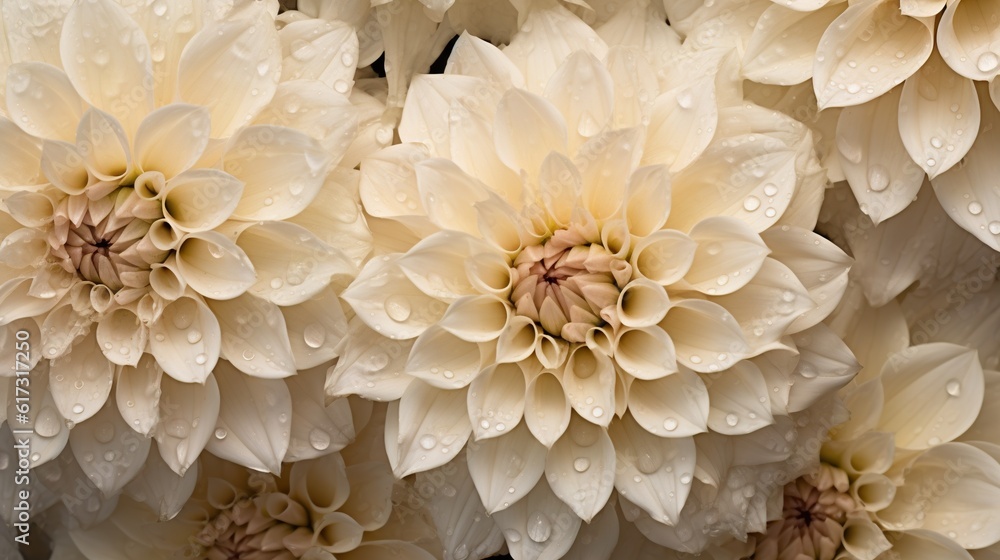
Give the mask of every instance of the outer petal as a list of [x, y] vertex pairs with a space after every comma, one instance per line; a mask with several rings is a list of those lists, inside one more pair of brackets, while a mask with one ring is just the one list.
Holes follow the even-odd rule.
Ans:
[[307, 19], [290, 23], [282, 28], [279, 34], [282, 44], [281, 81], [286, 82], [292, 79], [312, 79], [319, 80], [339, 93], [346, 94], [353, 84], [359, 47], [358, 37], [351, 25], [337, 19], [329, 20], [325, 19]]
[[567, 58], [546, 84], [545, 96], [557, 106], [563, 115], [572, 139], [571, 149], [601, 131], [611, 120], [614, 98], [612, 78], [601, 61], [585, 51], [576, 51]]
[[7, 162], [0, 173], [0, 185], [6, 188], [22, 186], [36, 183], [39, 177], [39, 163], [41, 156], [41, 143], [20, 129], [12, 122], [5, 118], [0, 118], [0, 147], [7, 156]]
[[181, 172], [167, 181], [162, 193], [163, 206], [165, 218], [170, 225], [182, 232], [202, 232], [216, 228], [230, 217], [240, 200], [244, 187], [242, 182], [227, 173], [214, 169], [195, 169]]
[[[43, 361], [34, 369], [31, 387], [30, 408], [34, 422], [28, 437], [31, 451], [29, 458], [32, 468], [38, 467], [60, 455], [67, 443], [70, 430], [61, 414], [54, 395], [50, 389], [50, 377], [47, 362]], [[0, 383], [8, 384], [7, 396], [4, 414], [7, 419], [16, 419], [18, 403], [12, 398], [16, 393], [14, 382], [4, 378]], [[16, 463], [11, 461], [11, 466]], [[18, 423], [18, 429], [22, 426]]]
[[569, 426], [564, 434], [550, 449], [545, 466], [546, 477], [553, 492], [588, 524], [606, 504], [614, 487], [614, 479], [608, 475], [615, 470], [615, 448], [605, 429], [573, 415]]
[[50, 390], [61, 415], [68, 420], [78, 423], [91, 417], [103, 407], [110, 393], [115, 367], [100, 353], [95, 334], [93, 332], [75, 343], [70, 352], [51, 362], [50, 373]]
[[28, 133], [36, 137], [72, 141], [75, 137], [75, 125], [81, 120], [83, 113], [82, 100], [65, 73], [56, 67], [38, 62], [28, 62], [11, 65], [8, 69], [6, 96], [8, 110], [12, 121]]
[[[442, 390], [415, 380], [400, 399], [397, 412], [398, 434], [397, 441], [388, 441], [391, 430], [387, 430], [387, 445], [397, 447], [398, 459], [394, 460], [393, 453], [389, 453], [394, 473], [399, 477], [440, 466], [455, 457], [463, 448], [471, 433], [466, 404], [466, 394], [464, 390]], [[394, 412], [390, 409], [390, 417]]]
[[919, 70], [905, 82], [900, 100], [899, 111], [899, 128], [902, 141], [911, 157], [932, 179], [951, 168], [965, 157], [975, 140], [980, 124], [980, 106], [975, 83], [954, 73], [936, 52]]
[[414, 378], [401, 374], [413, 341], [399, 341], [390, 339], [369, 328], [362, 320], [355, 316], [349, 323], [347, 335], [351, 343], [347, 345], [335, 366], [330, 369], [325, 387], [328, 395], [335, 396], [357, 394], [369, 399], [390, 401], [399, 399]]
[[150, 350], [160, 367], [170, 376], [182, 382], [202, 383], [209, 376], [219, 357], [221, 336], [219, 322], [211, 310], [199, 300], [188, 297], [182, 297], [166, 306], [161, 317], [150, 326]]
[[324, 293], [301, 304], [281, 308], [286, 325], [295, 362], [296, 369], [303, 370], [318, 366], [338, 356], [340, 343], [347, 333], [348, 322], [340, 302], [333, 290], [328, 288]]
[[580, 527], [580, 518], [554, 494], [546, 480], [541, 480], [527, 496], [507, 509], [495, 513], [494, 519], [502, 529], [512, 556], [525, 559], [542, 560], [556, 560], [562, 557], [571, 547]]
[[281, 69], [281, 45], [271, 16], [260, 7], [255, 17], [234, 19], [206, 26], [187, 43], [180, 58], [177, 85], [179, 98], [189, 103], [208, 107], [211, 113], [212, 137], [223, 138], [231, 136], [269, 102], [275, 91]]
[[[218, 421], [229, 427], [224, 438], [219, 438], [220, 431], [215, 433], [216, 437], [208, 441], [208, 450], [219, 457], [252, 468], [262, 465], [276, 475], [281, 473], [281, 464], [289, 445], [289, 423], [292, 404], [290, 393], [284, 381], [273, 379], [258, 379], [245, 375], [226, 362], [220, 362], [214, 372], [219, 388], [221, 399]], [[244, 450], [249, 452], [249, 458], [241, 454]], [[231, 446], [235, 442], [243, 446]]]
[[77, 4], [69, 11], [64, 22], [60, 43], [60, 53], [67, 75], [77, 91], [92, 105], [113, 114], [130, 133], [137, 128], [141, 118], [153, 108], [153, 79], [149, 45], [143, 31], [121, 6], [109, 0], [99, 0], [88, 4]]
[[770, 251], [761, 238], [748, 226], [736, 218], [720, 217], [704, 219], [691, 229], [690, 236], [698, 245], [692, 264], [679, 287], [691, 289], [710, 295], [724, 295], [736, 291], [751, 281], [760, 269]]
[[160, 454], [171, 470], [181, 476], [185, 474], [200, 454], [214, 432], [219, 411], [220, 401], [219, 387], [213, 375], [208, 375], [204, 384], [182, 383], [169, 377], [164, 377], [161, 382], [162, 393], [159, 420], [153, 434], [157, 441]]
[[109, 314], [97, 324], [97, 340], [105, 356], [109, 361], [118, 365], [136, 365], [144, 353], [148, 339], [149, 331], [132, 311], [126, 308], [119, 308]]
[[860, 365], [854, 357], [850, 350], [830, 328], [821, 323], [792, 337], [800, 354], [799, 360], [792, 377], [787, 409], [790, 413], [805, 410], [823, 397], [832, 394], [850, 382], [860, 369]]
[[675, 347], [678, 361], [687, 367], [699, 372], [713, 372], [725, 369], [749, 354], [750, 347], [738, 323], [730, 313], [718, 304], [709, 301], [697, 300], [683, 300], [673, 306], [659, 326], [670, 335]]
[[353, 441], [356, 436], [357, 428], [354, 423], [349, 400], [345, 398], [335, 398], [329, 405], [325, 405], [326, 396], [323, 390], [325, 368], [317, 368], [310, 371], [300, 371], [298, 375], [285, 379], [285, 383], [291, 396], [292, 412], [289, 446], [285, 457], [286, 462], [315, 458], [341, 449]]
[[503, 163], [516, 172], [523, 170], [532, 175], [537, 174], [545, 157], [552, 151], [565, 153], [567, 149], [567, 128], [562, 116], [555, 107], [542, 98], [522, 90], [512, 89], [505, 94], [498, 105], [494, 130], [494, 140], [498, 154]]
[[467, 402], [469, 417], [472, 422], [476, 441], [499, 437], [514, 426], [519, 426], [524, 412], [526, 386], [525, 375], [519, 365], [505, 363], [488, 367], [478, 374], [469, 386]]
[[945, 8], [938, 26], [938, 49], [950, 67], [963, 76], [974, 80], [985, 81], [992, 80], [1000, 71], [1000, 61], [995, 44], [1000, 38], [1000, 31], [992, 25], [984, 26], [980, 23], [986, 21], [993, 22], [1000, 14], [1000, 7], [992, 2], [975, 3], [970, 1], [963, 6], [958, 2], [951, 2]]
[[163, 459], [157, 451], [148, 454], [145, 465], [137, 477], [126, 486], [125, 493], [133, 499], [146, 505], [157, 514], [160, 520], [164, 521], [174, 518], [192, 495], [198, 480], [198, 468], [196, 463], [182, 476], [178, 476]]
[[927, 60], [933, 48], [933, 18], [915, 18], [900, 16], [896, 2], [874, 0], [852, 5], [829, 26], [819, 42], [813, 74], [814, 87], [820, 107], [857, 105], [880, 96], [911, 75]]
[[697, 454], [693, 438], [662, 438], [651, 434], [638, 424], [630, 414], [626, 414], [623, 418], [612, 423], [610, 433], [617, 455], [618, 467], [615, 473], [615, 486], [621, 494], [643, 509], [656, 520], [671, 525], [676, 524], [691, 488], [691, 477], [694, 472]]
[[144, 436], [149, 436], [158, 419], [159, 402], [161, 394], [160, 383], [163, 371], [150, 354], [144, 354], [136, 366], [124, 366], [119, 373], [115, 389], [119, 413], [129, 427]]
[[215, 299], [232, 299], [246, 292], [257, 278], [252, 264], [242, 249], [221, 233], [214, 231], [205, 231], [186, 235], [178, 244], [176, 250], [177, 268], [179, 273], [190, 287], [203, 296]]
[[427, 295], [410, 280], [399, 267], [399, 257], [393, 258], [387, 256], [370, 260], [355, 280], [342, 295], [362, 320], [372, 328], [385, 335], [401, 339], [414, 338], [440, 319], [448, 305]]
[[221, 353], [238, 369], [252, 376], [266, 378], [280, 378], [296, 374], [295, 365], [284, 317], [276, 305], [251, 295], [246, 294], [232, 300], [220, 301], [209, 300], [209, 306], [218, 319], [221, 331]]
[[[877, 429], [896, 433], [896, 446], [904, 449], [921, 450], [955, 439], [972, 425], [981, 408], [984, 391], [984, 375], [976, 351], [950, 343], [933, 343], [915, 346], [893, 355], [883, 368], [881, 377], [887, 400]], [[927, 418], [935, 418], [933, 425], [926, 422]]]
[[758, 21], [750, 38], [743, 56], [743, 76], [756, 82], [788, 86], [800, 83], [812, 77], [814, 57], [821, 37], [830, 24], [845, 10], [846, 4], [836, 3], [813, 10], [796, 11], [797, 7], [774, 4], [765, 10]]
[[649, 129], [646, 149], [643, 155], [643, 163], [662, 164], [668, 166], [671, 172], [679, 172], [696, 159], [704, 151], [711, 141], [719, 119], [718, 106], [715, 100], [715, 80], [716, 76], [713, 74], [702, 78], [693, 84], [681, 86], [667, 91], [658, 96], [651, 109], [649, 119]]
[[524, 412], [526, 424], [538, 441], [550, 448], [566, 430], [570, 421], [571, 407], [559, 379], [552, 374], [543, 372], [529, 383], [526, 391]]
[[108, 400], [102, 409], [89, 420], [75, 427], [70, 433], [69, 444], [79, 464], [90, 480], [105, 496], [115, 495], [121, 488], [135, 477], [143, 467], [151, 445], [151, 440], [136, 434], [118, 412], [116, 404]]
[[255, 125], [242, 128], [231, 138], [223, 155], [223, 170], [244, 182], [243, 195], [233, 214], [238, 218], [249, 221], [266, 220], [284, 220], [301, 212], [313, 201], [323, 184], [332, 159], [319, 142], [304, 133], [289, 128], [266, 125]]
[[709, 394], [701, 377], [683, 367], [678, 373], [653, 381], [634, 380], [629, 388], [628, 408], [635, 420], [647, 431], [660, 437], [681, 438], [707, 431], [707, 422], [710, 410]]
[[491, 515], [508, 507], [529, 493], [540, 479], [545, 469], [547, 449], [537, 441], [528, 429], [525, 423], [521, 422], [508, 433], [495, 438], [470, 443], [467, 452], [469, 471], [487, 512]]

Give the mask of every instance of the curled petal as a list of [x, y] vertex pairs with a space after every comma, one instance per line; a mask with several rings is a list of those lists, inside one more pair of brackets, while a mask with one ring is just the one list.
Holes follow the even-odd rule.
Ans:
[[684, 277], [683, 287], [693, 289], [709, 295], [724, 295], [734, 292], [752, 280], [762, 265], [770, 250], [759, 236], [748, 226], [737, 219], [719, 217], [705, 219], [692, 228], [690, 236], [698, 245], [691, 267]]
[[209, 376], [219, 357], [221, 338], [219, 322], [211, 310], [199, 300], [188, 297], [182, 297], [166, 306], [160, 318], [150, 326], [150, 350], [157, 362], [169, 376], [183, 382], [202, 383]]
[[615, 409], [615, 390], [617, 377], [614, 364], [608, 356], [583, 345], [573, 348], [567, 362], [563, 379], [563, 384], [573, 408], [580, 416], [595, 424], [606, 427], [611, 420], [612, 413]]
[[444, 329], [465, 341], [472, 342], [486, 342], [497, 339], [507, 324], [510, 313], [509, 305], [502, 300], [492, 296], [467, 296], [453, 302], [438, 324]]
[[666, 167], [662, 165], [653, 165], [637, 169], [629, 178], [626, 193], [627, 198], [625, 210], [625, 215], [628, 231], [631, 235], [644, 238], [661, 229], [669, 215], [671, 203], [671, 181]]
[[[141, 171], [157, 171], [163, 174], [168, 180], [191, 167], [201, 156], [208, 144], [211, 124], [209, 111], [201, 106], [185, 104], [172, 104], [153, 111], [143, 120], [135, 134], [134, 153], [135, 162]], [[204, 193], [211, 198], [211, 192]]]
[[519, 422], [510, 432], [497, 437], [470, 443], [467, 452], [469, 471], [487, 511], [491, 515], [508, 507], [528, 494], [540, 479], [545, 469], [547, 451], [530, 432], [525, 423]]
[[685, 234], [674, 230], [662, 230], [653, 233], [637, 242], [632, 252], [631, 261], [634, 270], [638, 276], [644, 277], [665, 286], [672, 284], [682, 279], [689, 271], [694, 259], [698, 246], [696, 242]]
[[991, 81], [1000, 71], [1000, 61], [994, 45], [1000, 38], [1000, 32], [991, 26], [980, 26], [980, 21], [991, 21], [1000, 15], [997, 6], [990, 2], [961, 6], [956, 1], [946, 5], [938, 26], [938, 50], [951, 68], [959, 74], [972, 80], [983, 81]]
[[[95, 108], [87, 111], [79, 123], [76, 136], [76, 152], [82, 156], [87, 170], [99, 180], [114, 183], [126, 176], [131, 169], [132, 165], [128, 136], [120, 123], [111, 115]], [[66, 153], [66, 155], [72, 159], [72, 154]]]
[[181, 172], [167, 181], [161, 194], [165, 219], [174, 227], [182, 231], [193, 232], [201, 232], [216, 228], [229, 218], [239, 202], [243, 189], [243, 183], [227, 173], [214, 169], [195, 169]]
[[622, 328], [614, 341], [614, 358], [617, 364], [627, 373], [639, 379], [657, 379], [671, 374], [677, 371], [677, 356], [674, 349], [674, 344], [669, 335], [657, 325], [644, 328]]
[[310, 461], [300, 461], [293, 464], [289, 475], [290, 481], [288, 495], [294, 500], [305, 506], [310, 513], [318, 517], [337, 511], [347, 500], [350, 494], [349, 482], [343, 457], [338, 453], [331, 453]]
[[213, 299], [232, 299], [244, 293], [256, 281], [256, 275], [253, 265], [242, 249], [223, 235], [215, 231], [206, 231], [198, 233], [191, 233], [181, 239], [176, 249], [177, 268], [180, 274], [189, 286], [200, 294]]

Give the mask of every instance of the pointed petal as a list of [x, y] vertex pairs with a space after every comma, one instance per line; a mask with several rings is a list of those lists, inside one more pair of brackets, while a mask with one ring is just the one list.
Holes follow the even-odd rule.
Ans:
[[[92, 108], [85, 113], [78, 125], [76, 137], [76, 150], [83, 158], [83, 162], [88, 170], [98, 179], [104, 181], [113, 181], [123, 178], [131, 168], [131, 158], [127, 133], [119, 122], [111, 114]], [[71, 167], [75, 167], [72, 153], [66, 152]]]
[[651, 380], [667, 376], [677, 371], [677, 357], [673, 342], [668, 334], [661, 328], [655, 325], [647, 328], [622, 328], [616, 338], [614, 344], [614, 358], [617, 364], [627, 373], [639, 379]]
[[991, 21], [1000, 14], [997, 6], [992, 3], [967, 3], [963, 7], [957, 1], [946, 5], [938, 26], [938, 50], [954, 71], [969, 79], [980, 81], [991, 81], [1000, 71], [1000, 60], [996, 52], [995, 42], [1000, 39], [1000, 32], [992, 26], [980, 26], [980, 21]]
[[665, 165], [654, 165], [639, 168], [629, 177], [626, 192], [627, 199], [625, 210], [625, 216], [629, 233], [634, 236], [644, 238], [661, 229], [669, 215], [671, 203], [671, 181]]
[[158, 451], [149, 452], [141, 472], [125, 488], [125, 494], [134, 500], [144, 504], [157, 514], [158, 518], [164, 521], [175, 517], [193, 494], [198, 478], [198, 467], [196, 462], [183, 476], [178, 476], [164, 461]]
[[286, 324], [296, 369], [303, 370], [318, 366], [327, 362], [338, 356], [338, 347], [347, 333], [348, 323], [339, 299], [331, 288], [299, 305], [282, 307], [281, 311]]
[[357, 394], [369, 399], [391, 401], [399, 399], [413, 378], [402, 374], [413, 341], [399, 341], [388, 338], [371, 329], [356, 315], [349, 323], [347, 336], [350, 341], [337, 361], [336, 365], [331, 368], [325, 387], [328, 395], [335, 396]]
[[572, 349], [563, 376], [563, 382], [568, 398], [577, 414], [591, 422], [606, 427], [611, 420], [615, 406], [615, 389], [617, 377], [614, 364], [610, 358], [601, 352], [596, 352], [583, 344]]
[[559, 379], [551, 373], [543, 372], [533, 379], [528, 385], [526, 391], [524, 413], [526, 424], [537, 440], [550, 449], [570, 424], [571, 406]]
[[352, 26], [342, 21], [321, 19], [307, 19], [286, 24], [279, 32], [284, 56], [281, 65], [281, 81], [286, 82], [292, 79], [309, 79], [320, 80], [328, 87], [344, 95], [353, 84], [359, 47], [358, 36]]
[[211, 373], [203, 384], [179, 382], [170, 377], [164, 377], [161, 381], [162, 392], [159, 409], [159, 419], [153, 435], [157, 441], [160, 455], [173, 472], [183, 476], [196, 460], [214, 432], [219, 412], [220, 402], [220, 394], [218, 385]]
[[651, 434], [638, 424], [632, 416], [628, 414], [611, 424], [610, 433], [617, 455], [618, 467], [615, 473], [615, 486], [621, 494], [643, 509], [656, 520], [671, 525], [676, 524], [691, 488], [690, 479], [695, 468], [697, 454], [693, 438], [663, 438]]
[[115, 366], [105, 358], [99, 349], [94, 331], [75, 343], [70, 352], [52, 361], [50, 369], [50, 390], [61, 415], [68, 420], [78, 423], [91, 417], [103, 407], [110, 393], [114, 375]]
[[399, 265], [399, 257], [386, 257], [370, 259], [352, 284], [342, 293], [343, 299], [348, 302], [361, 319], [373, 329], [385, 335], [399, 339], [409, 339], [417, 336], [442, 317], [447, 307], [445, 303], [428, 296], [404, 274]]
[[216, 230], [187, 234], [176, 247], [177, 266], [179, 274], [193, 290], [207, 297], [217, 299], [232, 299], [244, 293], [256, 280], [254, 267], [242, 249]]
[[79, 464], [90, 480], [106, 496], [114, 495], [137, 475], [144, 465], [152, 442], [149, 438], [141, 437], [133, 431], [119, 413], [115, 404], [110, 400], [88, 421], [76, 426], [70, 433], [69, 444]]
[[325, 376], [323, 368], [316, 368], [285, 379], [293, 405], [288, 449], [284, 459], [288, 462], [310, 459], [339, 450], [354, 441], [357, 432], [351, 412], [349, 400], [345, 398], [336, 398], [328, 405], [324, 405], [326, 395], [323, 390]]
[[673, 306], [659, 326], [670, 335], [675, 347], [677, 360], [684, 365], [696, 371], [705, 373], [723, 370], [748, 355], [750, 348], [739, 324], [731, 314], [721, 306], [713, 302], [700, 300], [683, 300]]
[[200, 157], [208, 144], [211, 124], [209, 111], [205, 107], [178, 103], [159, 108], [151, 113], [142, 121], [136, 133], [134, 143], [136, 164], [143, 171], [158, 171], [169, 179], [191, 167]]
[[673, 230], [659, 230], [638, 241], [632, 251], [630, 259], [633, 269], [638, 276], [647, 278], [664, 286], [676, 283], [682, 279], [689, 271], [698, 249], [698, 244], [686, 234]]
[[571, 150], [589, 138], [602, 131], [609, 123], [612, 113], [614, 98], [612, 78], [601, 61], [585, 51], [576, 51], [565, 60], [546, 84], [545, 97], [560, 110], [565, 120], [571, 140], [570, 145]]
[[707, 422], [710, 410], [709, 394], [704, 383], [698, 375], [685, 368], [676, 373], [654, 381], [634, 380], [629, 388], [628, 407], [636, 421], [647, 431], [660, 437], [681, 438], [707, 431]]
[[585, 209], [598, 221], [604, 221], [620, 215], [622, 206], [625, 200], [625, 188], [629, 179], [639, 164], [639, 159], [643, 152], [641, 129], [637, 128], [613, 130], [596, 135], [581, 146], [574, 160], [581, 173], [582, 181], [581, 200]]
[[73, 141], [75, 137], [75, 125], [81, 120], [83, 113], [82, 101], [69, 79], [63, 71], [53, 66], [38, 62], [27, 62], [12, 65], [8, 68], [6, 98], [11, 120], [29, 134], [42, 138]]
[[[816, 61], [813, 71], [814, 87], [820, 108], [861, 104], [880, 96], [911, 75], [927, 60], [933, 48], [933, 18], [900, 17], [898, 5], [892, 2], [874, 1], [849, 6], [825, 31], [816, 50]], [[850, 61], [881, 61], [875, 73], [869, 71], [868, 64], [856, 64], [851, 68]]]
[[479, 372], [481, 367], [481, 352], [478, 344], [464, 341], [437, 325], [433, 325], [419, 336], [413, 346], [405, 367], [405, 372], [433, 386], [444, 389], [457, 389], [467, 386]]
[[256, 10], [255, 17], [235, 19], [210, 24], [197, 33], [186, 45], [181, 55], [177, 72], [177, 84], [178, 98], [188, 103], [207, 107], [211, 113], [211, 137], [226, 138], [231, 136], [269, 102], [275, 91], [281, 69], [281, 44], [271, 16], [262, 8]]
[[750, 361], [739, 361], [724, 374], [708, 381], [707, 385], [710, 397], [710, 407], [708, 421], [709, 428], [718, 433], [730, 435], [738, 435], [750, 433], [774, 422], [770, 412], [769, 395], [768, 387], [759, 368]]
[[466, 392], [462, 390], [444, 390], [433, 387], [418, 380], [409, 386], [399, 401], [398, 410], [399, 435], [397, 441], [389, 441], [387, 435], [387, 445], [398, 446], [398, 460], [393, 461], [393, 471], [399, 477], [441, 466], [456, 456], [464, 446], [471, 433], [466, 404]]
[[160, 382], [163, 372], [151, 354], [143, 354], [137, 365], [123, 367], [119, 374], [115, 388], [117, 405], [120, 414], [128, 426], [143, 436], [148, 436], [157, 422], [160, 396], [161, 396]]
[[801, 355], [792, 378], [792, 385], [789, 396], [788, 412], [797, 412], [806, 409], [822, 398], [835, 392], [851, 381], [860, 369], [860, 365], [854, 357], [850, 350], [832, 330], [824, 324], [820, 324], [792, 336]]
[[649, 130], [643, 162], [667, 165], [671, 172], [675, 173], [685, 168], [703, 153], [711, 141], [719, 120], [718, 106], [715, 97], [715, 74], [702, 78], [690, 85], [686, 84], [664, 92], [656, 98], [649, 117]]
[[[218, 419], [228, 427], [228, 434], [224, 439], [210, 438], [207, 449], [218, 457], [254, 468], [258, 462], [277, 475], [281, 472], [281, 464], [289, 445], [289, 423], [292, 406], [291, 396], [284, 381], [276, 379], [259, 379], [243, 374], [224, 361], [218, 364], [214, 371], [221, 398]], [[228, 444], [237, 440], [243, 444], [255, 460], [250, 464], [245, 463], [242, 456], [232, 451]]]
[[221, 335], [221, 353], [238, 369], [252, 376], [266, 378], [281, 378], [296, 374], [295, 365], [287, 330], [280, 308], [269, 302], [246, 293], [234, 299], [223, 301], [209, 300], [209, 307], [219, 320]]
[[514, 426], [518, 426], [524, 413], [526, 388], [525, 376], [518, 364], [498, 364], [487, 368], [477, 375], [469, 386], [467, 402], [469, 417], [472, 422], [476, 441], [481, 441], [485, 439], [499, 437]]
[[502, 90], [514, 88], [524, 88], [524, 79], [517, 67], [494, 45], [466, 31], [461, 33], [452, 50], [445, 69], [445, 74], [452, 75], [474, 76], [485, 79]]
[[431, 222], [443, 229], [463, 232], [473, 236], [480, 236], [475, 213], [469, 212], [469, 208], [488, 197], [488, 187], [463, 171], [450, 160], [432, 158], [417, 163], [414, 167], [418, 188], [423, 205]]
[[505, 94], [498, 104], [494, 129], [494, 140], [500, 160], [515, 172], [523, 170], [531, 175], [537, 174], [544, 159], [550, 152], [555, 151], [565, 153], [567, 149], [567, 126], [558, 110], [545, 99], [523, 90], [512, 89]]
[[737, 219], [722, 217], [704, 219], [692, 228], [690, 236], [698, 245], [691, 267], [684, 277], [683, 287], [693, 289], [709, 295], [724, 295], [736, 291], [752, 280], [759, 270], [770, 250], [759, 236], [748, 226]]
[[392, 512], [392, 491], [394, 487], [394, 480], [392, 472], [384, 461], [353, 464], [347, 467], [347, 475], [350, 485], [350, 494], [347, 501], [337, 510], [348, 515], [367, 531], [373, 531], [385, 525], [390, 519]]
[[168, 180], [161, 195], [163, 202], [165, 218], [170, 225], [183, 232], [203, 232], [216, 228], [231, 216], [239, 201], [243, 190], [243, 183], [227, 173], [214, 169], [195, 169], [182, 172]]
[[220, 328], [217, 318], [205, 304], [195, 298], [183, 297], [167, 305], [159, 319], [150, 326], [150, 350], [160, 367], [170, 376], [182, 382], [202, 383], [209, 376], [217, 361], [220, 353]]
[[602, 427], [594, 425], [574, 414], [565, 433], [551, 448], [545, 463], [546, 476], [554, 493], [588, 524], [606, 504], [614, 487], [614, 480], [608, 474], [615, 471], [615, 448], [606, 430]]
[[494, 519], [503, 532], [512, 557], [539, 560], [554, 560], [562, 557], [571, 547], [580, 527], [580, 518], [554, 494], [548, 483], [543, 478], [527, 496], [510, 507], [494, 514]]
[[467, 452], [469, 471], [487, 512], [493, 514], [504, 509], [517, 502], [532, 490], [544, 472], [548, 450], [538, 442], [528, 429], [525, 423], [521, 422], [509, 432], [493, 438], [470, 443]]
[[824, 32], [846, 7], [842, 2], [812, 10], [797, 11], [797, 7], [772, 4], [760, 17], [748, 42], [743, 58], [743, 76], [755, 82], [788, 86], [803, 82], [812, 77], [814, 57], [821, 37]]

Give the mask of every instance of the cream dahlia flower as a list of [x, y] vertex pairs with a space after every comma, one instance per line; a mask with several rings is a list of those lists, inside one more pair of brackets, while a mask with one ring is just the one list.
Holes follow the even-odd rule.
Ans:
[[[32, 340], [33, 459], [36, 466], [56, 456], [68, 440], [84, 468], [104, 492], [113, 493], [128, 481], [145, 459], [144, 451], [124, 460], [116, 434], [132, 430], [157, 439], [159, 451], [173, 470], [182, 475], [214, 435], [231, 432], [229, 450], [220, 454], [254, 468], [277, 470], [283, 459], [310, 457], [309, 427], [329, 431], [337, 419], [311, 391], [309, 377], [280, 380], [330, 361], [347, 324], [336, 295], [335, 277], [349, 278], [369, 249], [369, 235], [355, 199], [356, 172], [333, 168], [352, 142], [357, 121], [348, 98], [358, 43], [352, 33], [325, 47], [338, 58], [305, 66], [293, 60], [289, 45], [302, 26], [275, 27], [275, 7], [262, 2], [238, 2], [229, 9], [199, 2], [121, 6], [110, 0], [52, 3], [51, 26], [15, 27], [14, 16], [32, 5], [4, 3], [6, 102], [0, 124], [0, 143], [6, 158], [1, 179], [0, 316], [6, 346], [22, 328]], [[303, 22], [317, 43], [332, 24]], [[114, 468], [100, 475], [92, 458], [107, 455]], [[291, 409], [293, 393], [307, 399]]]
[[787, 2], [755, 2], [758, 21], [749, 36], [744, 36], [743, 76], [763, 84], [794, 85], [811, 79], [819, 107], [846, 107], [840, 115], [835, 138], [840, 167], [866, 213], [877, 223], [901, 212], [918, 192], [926, 174], [938, 197], [954, 221], [994, 249], [1000, 249], [1000, 208], [996, 208], [989, 178], [993, 170], [991, 132], [997, 119], [995, 78], [1000, 72], [1000, 56], [994, 43], [1000, 35], [1000, 23], [995, 8], [976, 2], [869, 0], [862, 2], [819, 2], [794, 0]]
[[[643, 530], [665, 535], [684, 518], [686, 537], [661, 536], [694, 550], [711, 540], [763, 529], [769, 492], [756, 493], [757, 465], [772, 464], [780, 471], [796, 449], [799, 426], [788, 416], [808, 409], [848, 381], [856, 368], [848, 349], [819, 322], [835, 306], [844, 287], [849, 260], [829, 242], [812, 233], [823, 181], [806, 128], [785, 116], [745, 103], [729, 106], [723, 94], [700, 98], [686, 84], [665, 90], [640, 49], [612, 45], [555, 2], [536, 5], [504, 51], [466, 35], [457, 41], [446, 75], [415, 78], [399, 128], [402, 142], [363, 161], [361, 191], [378, 252], [343, 295], [357, 314], [350, 327], [352, 346], [331, 371], [327, 391], [391, 401], [386, 440], [395, 473], [400, 477], [445, 465], [468, 446], [469, 469], [484, 506], [505, 531], [508, 545], [516, 557], [559, 556], [569, 548], [582, 520], [590, 521], [605, 507], [615, 488], [644, 513]], [[728, 455], [739, 440], [746, 444], [745, 453]]]
[[419, 500], [413, 500], [414, 490], [408, 483], [394, 481], [381, 446], [381, 422], [375, 421], [358, 441], [341, 452], [284, 465], [279, 475], [254, 471], [204, 454], [192, 495], [174, 519], [159, 520], [155, 512], [130, 498], [122, 498], [110, 518], [96, 527], [75, 530], [70, 534], [84, 557], [94, 560], [125, 559], [189, 559], [226, 560], [234, 558], [286, 560], [307, 559], [379, 560], [392, 557], [401, 560], [432, 560], [440, 557], [440, 545], [429, 517]]

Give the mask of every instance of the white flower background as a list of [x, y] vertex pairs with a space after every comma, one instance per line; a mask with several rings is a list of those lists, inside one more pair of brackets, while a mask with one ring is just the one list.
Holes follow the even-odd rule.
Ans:
[[[1000, 557], [1000, 171], [996, 153], [1000, 108], [1000, 4], [986, 0], [161, 0], [0, 0], [0, 478], [0, 559], [476, 560], [480, 559], [995, 560]], [[19, 524], [21, 492], [30, 495], [30, 523]]]

